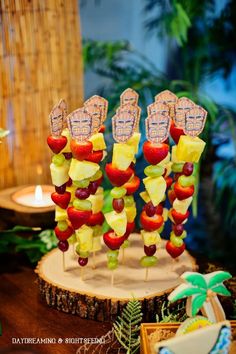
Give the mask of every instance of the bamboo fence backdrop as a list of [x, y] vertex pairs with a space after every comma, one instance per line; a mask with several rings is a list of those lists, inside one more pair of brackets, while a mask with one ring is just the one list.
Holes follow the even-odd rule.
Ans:
[[46, 143], [46, 139], [49, 132], [48, 115], [53, 105], [62, 97], [66, 99], [70, 111], [80, 106], [83, 100], [83, 77], [78, 7], [77, 0], [0, 0], [0, 127], [10, 130], [10, 134], [3, 142], [0, 147], [0, 188], [29, 183], [50, 183], [49, 166], [51, 155]]

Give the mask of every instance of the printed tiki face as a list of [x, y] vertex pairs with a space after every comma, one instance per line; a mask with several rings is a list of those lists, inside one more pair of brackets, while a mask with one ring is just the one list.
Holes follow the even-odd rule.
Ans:
[[120, 104], [123, 105], [128, 104], [132, 105], [136, 105], [138, 104], [138, 100], [139, 96], [137, 92], [130, 88], [128, 88], [121, 94], [120, 99]]
[[154, 102], [147, 107], [148, 115], [153, 115], [151, 114], [159, 113], [163, 115], [169, 115], [169, 109], [168, 105], [165, 104], [160, 102]]
[[67, 122], [70, 133], [73, 139], [74, 139], [81, 142], [88, 140], [92, 134], [92, 117], [83, 107], [72, 112], [67, 118]]
[[189, 99], [185, 97], [181, 97], [183, 98], [179, 98], [175, 106], [175, 112], [174, 121], [176, 126], [183, 129], [184, 128], [185, 120], [186, 113], [195, 106], [194, 102]]
[[87, 105], [85, 109], [92, 117], [92, 128], [93, 134], [99, 131], [100, 128], [102, 124], [101, 118], [102, 114], [101, 109], [97, 106], [91, 105]]
[[207, 111], [205, 111], [202, 107], [198, 106], [196, 106], [188, 111], [187, 111], [185, 120], [184, 133], [187, 135], [194, 137], [198, 136], [202, 131], [204, 128], [205, 123], [207, 115]]
[[50, 123], [50, 127], [52, 136], [58, 137], [61, 135], [63, 128], [64, 123], [63, 122], [63, 111], [58, 105], [54, 106], [54, 107], [49, 115]]
[[67, 127], [67, 123], [66, 119], [67, 113], [67, 104], [65, 100], [63, 99], [61, 99], [58, 104], [58, 107], [62, 110], [63, 120], [63, 129]]
[[116, 111], [116, 113], [126, 114], [127, 112], [128, 114], [130, 113], [134, 115], [135, 119], [135, 122], [136, 128], [139, 124], [141, 112], [141, 108], [140, 107], [136, 105], [127, 104], [125, 105], [119, 106], [119, 107]]
[[112, 119], [112, 123], [113, 135], [114, 139], [118, 142], [126, 142], [133, 134], [135, 130], [136, 122], [135, 116], [132, 112], [127, 109], [123, 109], [120, 113], [120, 111], [116, 113], [116, 114]]
[[159, 113], [154, 113], [146, 118], [145, 122], [146, 130], [146, 135], [148, 140], [153, 143], [160, 143], [166, 140], [168, 136], [170, 127], [170, 117], [166, 115], [166, 116]]
[[108, 105], [108, 101], [102, 97], [97, 95], [95, 95], [93, 96], [84, 102], [84, 106], [85, 108], [89, 105], [91, 105], [97, 107], [101, 110], [101, 122], [103, 123], [105, 120], [107, 116]]
[[174, 107], [178, 99], [177, 96], [170, 91], [168, 90], [164, 90], [166, 91], [163, 91], [157, 95], [155, 97], [155, 102], [158, 102], [163, 103], [168, 105], [170, 111], [169, 112], [171, 118], [175, 117], [174, 116]]

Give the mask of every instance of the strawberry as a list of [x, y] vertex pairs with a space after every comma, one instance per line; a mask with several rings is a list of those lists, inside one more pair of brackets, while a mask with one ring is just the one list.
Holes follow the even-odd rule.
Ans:
[[73, 156], [75, 158], [78, 160], [85, 160], [91, 154], [93, 149], [93, 145], [92, 142], [88, 141], [82, 142], [77, 142], [76, 140], [72, 139], [70, 145]]
[[174, 189], [176, 196], [179, 200], [183, 200], [188, 198], [194, 194], [194, 185], [192, 185], [188, 187], [182, 187], [177, 181], [174, 185]]
[[172, 241], [167, 241], [166, 246], [166, 250], [172, 258], [176, 258], [182, 254], [184, 252], [185, 248], [185, 244], [183, 242], [182, 246], [178, 247], [174, 246], [171, 242]]
[[133, 221], [134, 222], [127, 223], [126, 231], [124, 235], [123, 235], [125, 238], [125, 240], [128, 239], [128, 238], [133, 231], [135, 227], [135, 222]]
[[68, 217], [70, 221], [72, 226], [74, 229], [78, 229], [85, 224], [87, 224], [88, 221], [92, 213], [91, 211], [85, 210], [79, 210], [74, 207], [69, 207], [67, 210]]
[[118, 237], [113, 230], [109, 230], [111, 231], [106, 232], [103, 236], [104, 243], [108, 246], [107, 247], [111, 249], [111, 250], [115, 250], [119, 249], [121, 245], [122, 245], [125, 240], [125, 236]]
[[168, 176], [169, 177], [165, 177], [165, 181], [166, 181], [167, 188], [170, 188], [172, 184], [173, 180], [172, 178]]
[[178, 212], [174, 209], [172, 209], [171, 212], [172, 217], [176, 225], [182, 224], [189, 216], [190, 212], [188, 211], [184, 214], [182, 214]]
[[99, 130], [100, 133], [104, 133], [106, 129], [105, 125], [102, 125]]
[[94, 151], [87, 156], [86, 159], [86, 160], [91, 162], [98, 163], [102, 160], [103, 156], [103, 150], [97, 150], [99, 151]]
[[49, 137], [48, 135], [47, 142], [48, 146], [49, 146], [53, 153], [58, 154], [61, 152], [66, 145], [67, 143], [67, 138], [65, 136], [55, 137], [51, 135]]
[[51, 194], [51, 198], [54, 203], [60, 207], [60, 208], [65, 209], [68, 207], [70, 201], [71, 195], [71, 193], [70, 192], [66, 192], [62, 194], [60, 194], [56, 192], [55, 192]]
[[162, 161], [168, 154], [169, 150], [169, 146], [167, 144], [163, 143], [159, 144], [155, 144], [148, 141], [146, 141], [143, 145], [143, 150], [144, 156], [147, 162], [153, 165], [155, 165]]
[[113, 166], [112, 163], [107, 163], [105, 169], [106, 173], [112, 185], [117, 186], [121, 186], [127, 182], [128, 182], [131, 177], [133, 174], [133, 170], [129, 167], [124, 171], [118, 169]]
[[68, 227], [65, 231], [61, 231], [57, 225], [54, 230], [57, 238], [61, 241], [65, 241], [73, 234], [74, 230], [69, 226]]
[[139, 177], [135, 176], [129, 181], [127, 182], [122, 186], [127, 190], [126, 195], [131, 195], [135, 193], [138, 189], [140, 185], [140, 181]]
[[156, 214], [153, 216], [148, 216], [145, 211], [142, 211], [140, 217], [140, 221], [142, 226], [144, 230], [149, 231], [154, 231], [158, 229], [162, 226], [163, 222], [164, 221], [162, 216], [158, 214]]
[[176, 198], [176, 195], [174, 190], [169, 190], [168, 193], [168, 198], [170, 202], [170, 204], [174, 204], [173, 203]]
[[181, 135], [185, 135], [183, 131], [184, 130], [175, 126], [174, 122], [173, 121], [170, 127], [170, 134], [175, 143], [178, 144], [178, 142], [180, 138]]
[[104, 221], [104, 216], [102, 212], [100, 211], [101, 212], [91, 214], [91, 215], [87, 223], [88, 226], [102, 225]]
[[160, 204], [156, 206], [156, 214], [161, 215], [163, 214], [163, 206], [160, 202]]

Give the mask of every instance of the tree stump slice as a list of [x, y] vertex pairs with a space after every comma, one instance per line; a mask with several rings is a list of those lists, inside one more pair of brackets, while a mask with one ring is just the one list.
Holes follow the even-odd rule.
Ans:
[[139, 261], [143, 255], [143, 245], [140, 234], [132, 234], [130, 237], [131, 245], [125, 251], [125, 264], [121, 265], [121, 251], [120, 254], [120, 263], [118, 268], [114, 272], [114, 285], [111, 284], [111, 271], [107, 267], [107, 262], [106, 255], [107, 247], [103, 245], [102, 250], [96, 254], [96, 269], [92, 269], [92, 257], [90, 257], [88, 264], [84, 269], [83, 281], [80, 276], [81, 267], [78, 264], [78, 256], [73, 253], [72, 245], [65, 254], [66, 272], [63, 271], [63, 253], [57, 249], [50, 252], [41, 259], [36, 269], [40, 294], [42, 298], [49, 306], [61, 311], [77, 315], [84, 318], [100, 321], [112, 321], [121, 313], [123, 308], [133, 297], [141, 301], [144, 317], [144, 321], [150, 321], [155, 320], [156, 313], [160, 313], [163, 302], [167, 300], [168, 295], [180, 282], [179, 276], [186, 271], [197, 271], [197, 266], [195, 261], [186, 250], [176, 262], [166, 253], [165, 246], [166, 241], [163, 240], [160, 247], [157, 252], [158, 263], [155, 267], [149, 268], [148, 282], [144, 282], [145, 276], [145, 269], [139, 265]]

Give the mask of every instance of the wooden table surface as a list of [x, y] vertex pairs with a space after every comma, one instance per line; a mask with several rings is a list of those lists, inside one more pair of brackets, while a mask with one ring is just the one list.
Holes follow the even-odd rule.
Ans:
[[28, 354], [33, 353], [74, 354], [81, 345], [79, 344], [50, 344], [12, 345], [12, 338], [26, 337], [33, 338], [62, 338], [63, 342], [67, 338], [87, 338], [100, 337], [108, 332], [111, 328], [110, 324], [81, 319], [77, 316], [66, 314], [50, 308], [40, 300], [36, 280], [36, 276], [33, 269], [24, 265], [19, 266], [18, 262], [13, 259], [1, 257], [0, 266], [0, 320], [2, 327], [2, 336], [0, 336], [0, 353], [9, 353]]

